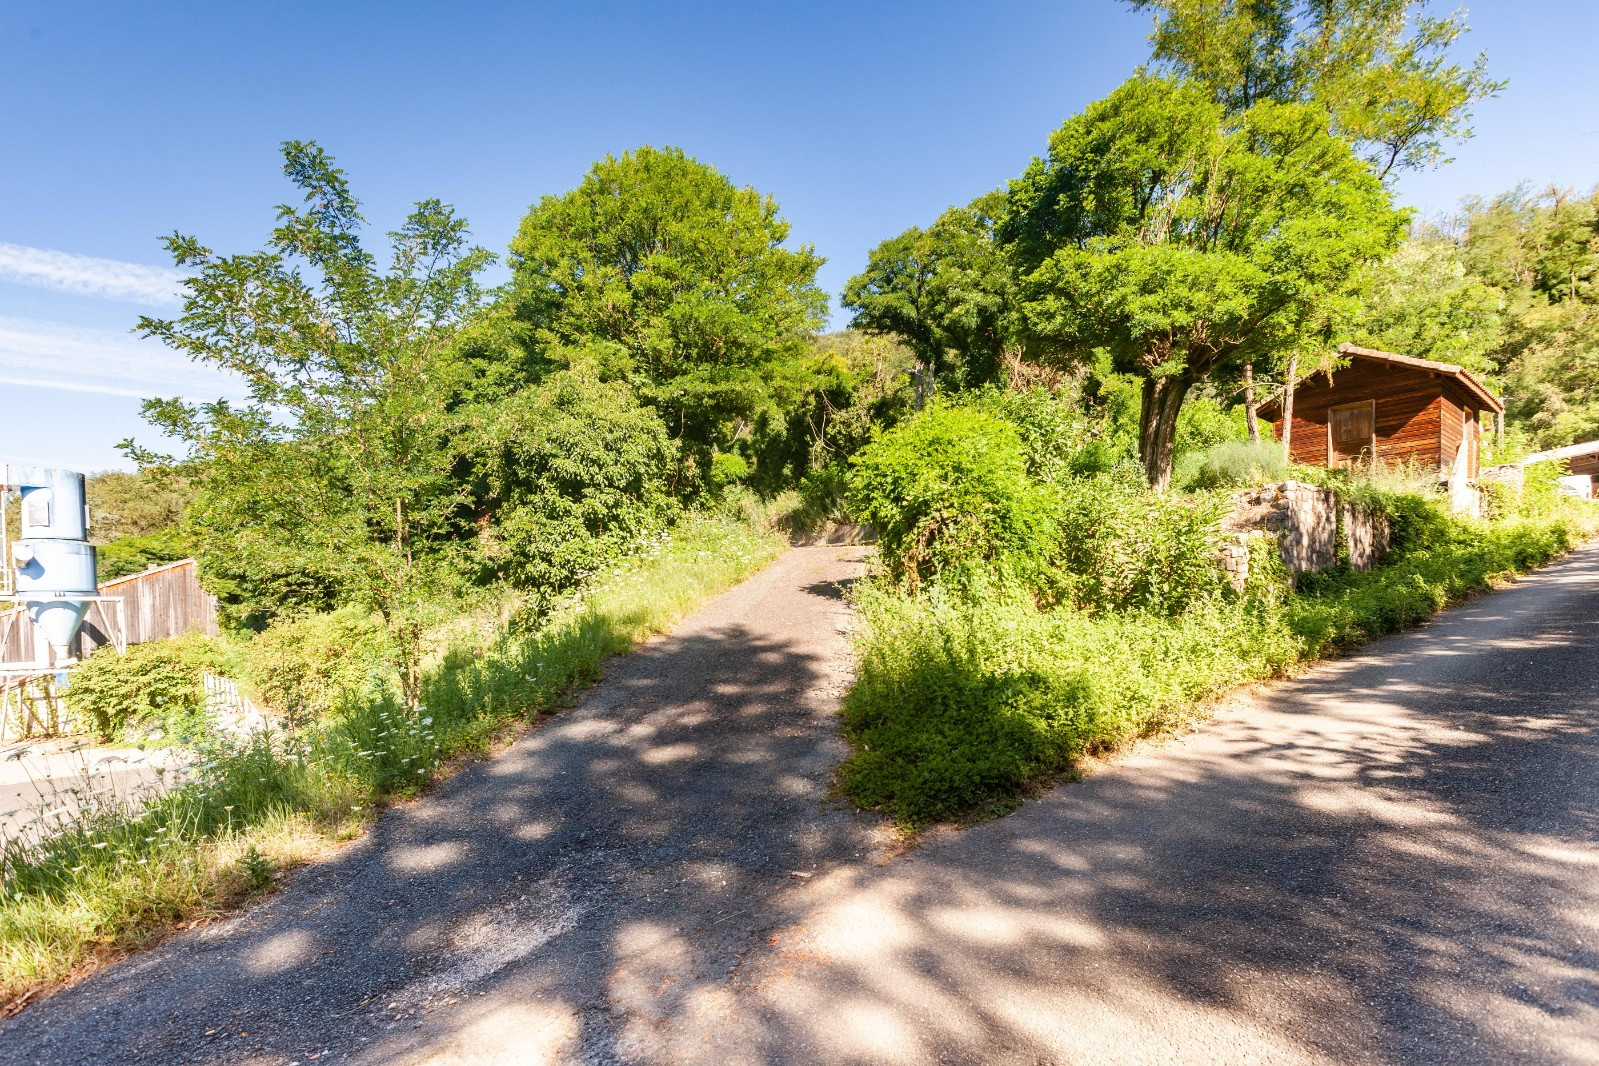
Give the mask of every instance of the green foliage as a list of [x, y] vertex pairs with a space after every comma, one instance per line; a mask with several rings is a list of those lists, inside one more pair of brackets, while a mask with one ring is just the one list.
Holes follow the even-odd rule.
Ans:
[[241, 873], [249, 887], [257, 892], [269, 886], [273, 879], [273, 865], [252, 842], [238, 861]]
[[1138, 376], [1142, 383], [1139, 454], [1150, 483], [1163, 490], [1169, 482], [1178, 416], [1188, 391], [1201, 381], [1229, 378], [1248, 360], [1263, 364], [1291, 352], [1325, 345], [1327, 321], [1346, 311], [1362, 268], [1393, 250], [1404, 220], [1379, 182], [1344, 142], [1327, 131], [1325, 112], [1312, 105], [1265, 101], [1231, 114], [1198, 84], [1139, 75], [1064, 124], [1051, 138], [1049, 153], [1012, 184], [1000, 234], [1014, 245], [1027, 296], [1024, 308], [1033, 331], [1078, 362], [1089, 366], [1107, 352], [1114, 372]]
[[1020, 435], [1011, 424], [971, 407], [932, 407], [881, 436], [854, 456], [848, 491], [849, 511], [876, 531], [883, 557], [894, 578], [911, 586], [943, 574], [960, 581], [986, 569], [1024, 580], [1035, 578], [1046, 563], [1056, 535], [1053, 495], [1029, 475]]
[[72, 672], [66, 700], [73, 711], [87, 720], [101, 741], [112, 742], [140, 734], [168, 741], [191, 742], [204, 738], [209, 732], [202, 675], [225, 671], [229, 659], [210, 639], [195, 633], [181, 638], [131, 645], [123, 655], [110, 645], [100, 648]]
[[1191, 453], [1179, 457], [1175, 479], [1180, 488], [1190, 492], [1255, 487], [1283, 480], [1288, 476], [1287, 462], [1281, 444], [1269, 441], [1255, 443], [1234, 440], [1220, 442], [1198, 453]]
[[169, 529], [150, 533], [125, 536], [99, 546], [96, 551], [98, 580], [102, 583], [158, 566], [188, 558], [192, 555], [188, 544], [181, 531]]
[[1334, 574], [1290, 594], [1275, 543], [1257, 537], [1251, 547], [1254, 569], [1245, 597], [1202, 597], [1176, 617], [1152, 611], [1083, 611], [1067, 605], [1044, 610], [1023, 594], [962, 597], [941, 586], [913, 596], [873, 583], [856, 594], [865, 625], [858, 638], [860, 668], [843, 710], [853, 750], [840, 775], [849, 796], [911, 825], [1008, 809], [1028, 787], [1081, 757], [1175, 725], [1196, 714], [1196, 704], [1243, 681], [1272, 677], [1346, 646], [1411, 625], [1512, 573], [1545, 563], [1582, 537], [1599, 531], [1599, 508], [1563, 498], [1553, 514], [1486, 523], [1449, 519], [1437, 498], [1410, 495], [1407, 512], [1393, 515], [1403, 548], [1370, 572]]
[[[1502, 331], [1478, 334], [1473, 340], [1494, 345], [1486, 355], [1497, 378], [1504, 382], [1513, 434], [1536, 450], [1594, 439], [1599, 432], [1599, 313], [1599, 189], [1585, 194], [1553, 187], [1535, 196], [1522, 187], [1492, 199], [1469, 199], [1449, 234], [1423, 234], [1421, 240], [1447, 242], [1469, 272], [1468, 283], [1485, 286], [1499, 302]], [[1419, 301], [1418, 317], [1429, 312], [1425, 301]]]
[[1423, 14], [1425, 0], [1368, 0], [1334, 5], [1307, 0], [1256, 0], [1250, 3], [1218, 3], [1213, 0], [1128, 0], [1132, 7], [1158, 13], [1152, 41], [1156, 61], [1205, 85], [1214, 98], [1231, 112], [1245, 111], [1263, 100], [1315, 103], [1327, 110], [1335, 133], [1354, 142], [1380, 174], [1442, 163], [1444, 142], [1468, 137], [1472, 106], [1501, 90], [1505, 83], [1487, 78], [1485, 57], [1480, 54], [1469, 68], [1451, 62], [1448, 54], [1466, 29], [1464, 8], [1442, 18]]
[[607, 564], [622, 557], [665, 528], [677, 510], [669, 491], [679, 454], [656, 413], [638, 403], [624, 384], [600, 382], [575, 372], [559, 373], [498, 403], [486, 415], [473, 463], [482, 482], [487, 532], [477, 540], [482, 565], [545, 607]]
[[1373, 285], [1349, 337], [1358, 345], [1460, 365], [1485, 376], [1497, 373], [1491, 354], [1502, 344], [1504, 295], [1469, 271], [1457, 247], [1448, 241], [1424, 233], [1411, 238], [1396, 254], [1373, 270]]
[[1054, 485], [1061, 484], [1076, 476], [1109, 470], [1121, 458], [1104, 439], [1107, 426], [1093, 422], [1083, 411], [1080, 396], [1073, 391], [1052, 392], [1036, 388], [1024, 391], [987, 389], [968, 394], [952, 402], [1001, 419], [1015, 429], [1021, 441], [1028, 474], [1041, 483]]
[[912, 349], [919, 365], [940, 383], [952, 388], [972, 388], [997, 380], [1005, 363], [1005, 352], [1020, 342], [1014, 278], [994, 232], [996, 214], [1005, 206], [1003, 193], [991, 193], [965, 207], [948, 209], [926, 230], [914, 227], [878, 245], [871, 253], [866, 269], [847, 283], [841, 300], [854, 314], [852, 327], [872, 333], [896, 336]]
[[296, 726], [328, 717], [338, 707], [377, 700], [397, 686], [396, 656], [380, 619], [361, 607], [350, 606], [328, 613], [281, 618], [241, 647], [245, 678], [256, 696], [288, 724]]
[[736, 452], [719, 452], [712, 455], [707, 474], [707, 482], [713, 493], [719, 495], [728, 488], [740, 484], [749, 478], [751, 471], [750, 463], [741, 455]]
[[1010, 807], [1023, 788], [1083, 755], [1180, 721], [1191, 703], [1247, 678], [1271, 676], [1293, 659], [1294, 647], [1280, 630], [1260, 625], [1248, 604], [1213, 602], [1173, 620], [1145, 614], [1091, 616], [1070, 608], [1040, 611], [1024, 599], [965, 601], [939, 595], [911, 598], [868, 589], [857, 599], [868, 627], [860, 642], [860, 674], [844, 705], [846, 729], [855, 749], [841, 771], [844, 788], [858, 803], [885, 810], [909, 825]]
[[812, 472], [802, 480], [797, 491], [798, 503], [786, 521], [790, 532], [803, 535], [813, 533], [830, 523], [842, 523], [851, 520], [847, 510], [848, 470], [842, 465], [832, 464]]
[[1143, 610], [1173, 615], [1187, 611], [1200, 601], [1223, 596], [1229, 586], [1216, 561], [1220, 539], [1219, 521], [1225, 509], [1224, 499], [1153, 494], [1125, 469], [1120, 473], [1077, 479], [1062, 486], [1058, 545], [1054, 557], [1067, 597], [1081, 608], [1096, 612]]
[[512, 243], [512, 304], [533, 348], [552, 365], [578, 367], [630, 383], [692, 451], [707, 459], [712, 446], [727, 449], [743, 426], [786, 411], [811, 385], [803, 367], [804, 337], [825, 320], [826, 295], [814, 284], [822, 259], [808, 246], [784, 248], [790, 231], [775, 202], [676, 149], [643, 148], [597, 162], [577, 188], [562, 196], [544, 196], [523, 221]]
[[[458, 402], [476, 369], [454, 342], [482, 301], [477, 278], [494, 257], [470, 244], [466, 223], [438, 199], [419, 202], [399, 229], [388, 234], [391, 258], [387, 271], [361, 242], [365, 220], [341, 170], [314, 143], [286, 142], [284, 172], [302, 196], [302, 204], [282, 206], [265, 250], [220, 257], [191, 237], [175, 234], [165, 242], [178, 267], [188, 273], [183, 316], [174, 320], [140, 319], [140, 331], [190, 357], [241, 376], [252, 397], [247, 405], [147, 402], [145, 418], [186, 445], [196, 491], [188, 522], [204, 572], [238, 615], [260, 622], [285, 608], [356, 602], [380, 612], [401, 655], [403, 691], [413, 700], [420, 666], [420, 634], [447, 590], [457, 581], [471, 541], [463, 512], [471, 488], [458, 476], [473, 439], [463, 419], [472, 409]], [[159, 459], [130, 446], [145, 466]]]
[[182, 472], [148, 468], [137, 473], [110, 471], [87, 476], [85, 487], [90, 516], [90, 540], [97, 545], [107, 545], [125, 538], [168, 534], [181, 523], [185, 509], [193, 498], [193, 488], [188, 477]]

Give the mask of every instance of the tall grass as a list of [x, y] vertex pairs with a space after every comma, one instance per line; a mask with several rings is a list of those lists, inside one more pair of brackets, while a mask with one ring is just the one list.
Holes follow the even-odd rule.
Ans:
[[787, 541], [772, 530], [771, 508], [743, 501], [731, 515], [687, 517], [647, 552], [608, 571], [537, 626], [472, 639], [461, 634], [425, 677], [424, 705], [413, 714], [390, 699], [356, 701], [295, 732], [210, 742], [181, 782], [133, 795], [112, 792], [94, 767], [43, 800], [32, 830], [0, 840], [0, 1001], [11, 1002], [57, 982], [92, 961], [158, 939], [180, 922], [214, 914], [271, 885], [274, 870], [308, 859], [354, 833], [390, 798], [413, 794], [462, 753], [483, 752], [525, 722], [559, 709], [578, 688], [599, 678], [605, 659], [668, 629], [707, 597], [728, 588], [778, 557]]
[[[1290, 594], [1279, 575], [1256, 582], [1245, 597], [1207, 597], [1175, 615], [1145, 611], [1090, 613], [1068, 605], [1042, 610], [1026, 590], [971, 596], [940, 588], [910, 596], [877, 582], [861, 589], [856, 598], [866, 624], [858, 637], [861, 669], [843, 710], [853, 752], [840, 772], [844, 790], [860, 804], [886, 811], [908, 826], [1006, 808], [1039, 778], [1067, 769], [1083, 754], [1106, 750], [1200, 714], [1204, 700], [1239, 683], [1283, 675], [1301, 664], [1424, 620], [1438, 610], [1517, 573], [1543, 564], [1599, 530], [1595, 508], [1575, 501], [1489, 522], [1460, 522], [1437, 514], [1437, 504], [1425, 504], [1436, 523], [1410, 514], [1407, 545], [1382, 566], [1368, 572], [1321, 575]], [[1256, 563], [1276, 559], [1272, 542], [1260, 540]]]

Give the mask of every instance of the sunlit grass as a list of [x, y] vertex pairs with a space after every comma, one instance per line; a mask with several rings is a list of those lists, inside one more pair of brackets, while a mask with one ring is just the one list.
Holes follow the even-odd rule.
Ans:
[[522, 724], [563, 707], [576, 690], [599, 679], [605, 659], [668, 630], [705, 600], [769, 564], [786, 548], [786, 538], [773, 531], [771, 507], [750, 505], [727, 517], [690, 516], [639, 555], [598, 576], [534, 626], [475, 637], [484, 627], [454, 628], [453, 643], [426, 674], [423, 706], [413, 713], [390, 700], [354, 704], [291, 734], [216, 741], [177, 778], [128, 795], [108, 788], [105, 768], [88, 767], [28, 813], [29, 827], [0, 841], [0, 1002], [10, 1002], [54, 985], [95, 961], [157, 940], [179, 924], [221, 914], [271, 885], [274, 872], [308, 860], [358, 831], [385, 801], [417, 792], [462, 754], [485, 752]]

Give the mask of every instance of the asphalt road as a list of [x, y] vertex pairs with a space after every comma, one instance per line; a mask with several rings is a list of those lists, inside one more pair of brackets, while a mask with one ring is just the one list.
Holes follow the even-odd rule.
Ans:
[[837, 586], [858, 570], [858, 549], [801, 548], [640, 654], [623, 661], [582, 706], [383, 820], [369, 836], [236, 922], [176, 939], [26, 1010], [0, 1028], [0, 1059], [7, 1062], [790, 1063], [1599, 1063], [1599, 550], [1587, 549], [1510, 589], [1446, 614], [1433, 624], [1229, 705], [1198, 731], [1139, 751], [1002, 819], [889, 855], [877, 824], [826, 799], [829, 771], [841, 754], [831, 715], [848, 674]]

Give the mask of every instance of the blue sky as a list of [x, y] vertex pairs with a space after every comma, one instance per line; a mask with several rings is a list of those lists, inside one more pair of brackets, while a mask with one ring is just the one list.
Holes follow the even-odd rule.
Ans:
[[[277, 143], [289, 138], [316, 139], [337, 156], [379, 230], [393, 225], [413, 200], [436, 194], [461, 208], [483, 244], [501, 251], [533, 200], [572, 187], [595, 158], [643, 144], [674, 144], [780, 200], [797, 239], [829, 258], [820, 281], [835, 294], [877, 242], [1015, 177], [1064, 118], [1120, 83], [1145, 56], [1148, 19], [1110, 0], [1068, 2], [725, 4], [358, 3], [87, 3], [10, 0], [0, 6], [0, 373], [0, 458], [96, 469], [125, 465], [114, 446], [127, 435], [154, 442], [138, 415], [139, 395], [225, 395], [232, 384], [128, 333], [139, 313], [161, 312], [171, 282], [157, 238], [178, 228], [225, 252], [257, 248], [287, 190], [278, 170]], [[1487, 49], [1494, 74], [1511, 79], [1507, 93], [1479, 109], [1477, 138], [1456, 150], [1456, 164], [1402, 180], [1400, 199], [1428, 213], [1445, 212], [1467, 193], [1497, 193], [1521, 181], [1588, 187], [1599, 180], [1599, 88], [1587, 49], [1599, 30], [1599, 4], [1482, 0], [1472, 5], [1468, 50]]]

